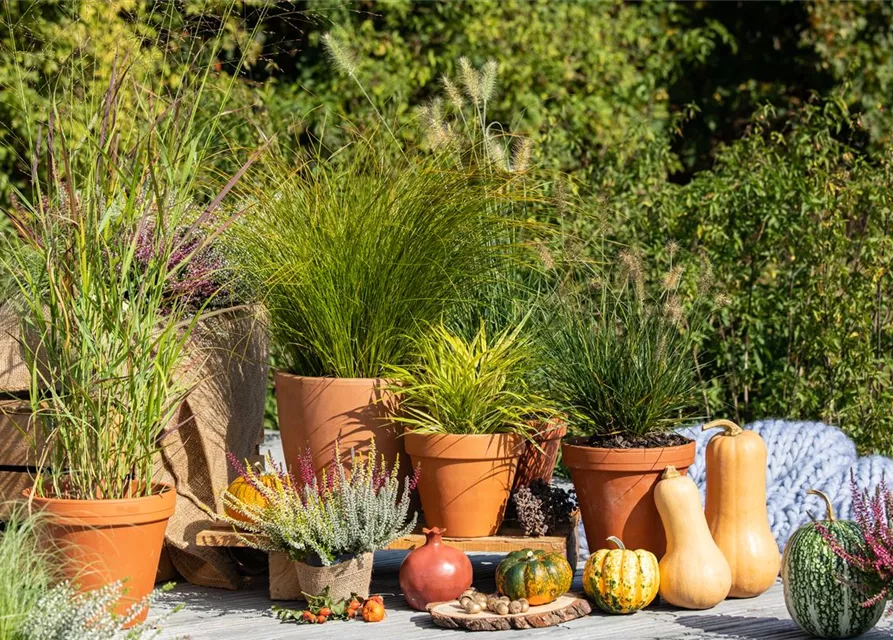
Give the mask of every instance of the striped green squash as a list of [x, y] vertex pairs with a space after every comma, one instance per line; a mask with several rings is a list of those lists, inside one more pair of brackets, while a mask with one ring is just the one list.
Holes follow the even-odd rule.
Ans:
[[[813, 522], [799, 528], [791, 537], [785, 548], [782, 560], [782, 577], [786, 607], [793, 620], [807, 633], [821, 638], [845, 638], [863, 634], [875, 626], [883, 613], [886, 603], [882, 601], [870, 607], [861, 607], [866, 596], [851, 585], [859, 578], [852, 569], [834, 553]], [[809, 490], [811, 494], [820, 496], [827, 505], [827, 519], [821, 522], [848, 552], [857, 550], [863, 539], [856, 522], [836, 520], [829, 498], [820, 492]]]
[[510, 553], [501, 561], [496, 570], [496, 585], [499, 593], [514, 600], [525, 598], [533, 606], [551, 603], [570, 589], [574, 572], [566, 558], [562, 554], [526, 549]]

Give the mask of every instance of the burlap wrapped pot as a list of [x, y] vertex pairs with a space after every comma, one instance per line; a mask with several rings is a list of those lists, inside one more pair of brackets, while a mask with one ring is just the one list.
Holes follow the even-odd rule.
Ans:
[[328, 586], [330, 597], [335, 601], [350, 598], [353, 593], [365, 599], [369, 596], [373, 565], [373, 553], [364, 553], [343, 562], [326, 567], [317, 567], [301, 562], [295, 563], [295, 568], [301, 589], [305, 593], [311, 595], [321, 595]]

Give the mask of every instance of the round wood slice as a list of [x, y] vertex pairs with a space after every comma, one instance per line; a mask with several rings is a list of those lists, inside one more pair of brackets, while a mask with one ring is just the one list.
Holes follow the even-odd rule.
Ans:
[[479, 614], [467, 614], [457, 601], [429, 604], [427, 608], [435, 624], [440, 627], [454, 629], [465, 629], [473, 631], [492, 631], [549, 627], [587, 615], [592, 612], [589, 602], [572, 593], [566, 593], [550, 604], [532, 607], [525, 613], [502, 616], [486, 611]]

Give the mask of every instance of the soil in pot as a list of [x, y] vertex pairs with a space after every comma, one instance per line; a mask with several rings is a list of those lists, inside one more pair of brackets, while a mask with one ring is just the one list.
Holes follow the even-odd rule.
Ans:
[[548, 422], [539, 421], [530, 425], [537, 430], [532, 442], [526, 443], [524, 451], [520, 458], [514, 483], [513, 490], [524, 487], [528, 487], [536, 481], [540, 480], [547, 484], [551, 482], [560, 449], [561, 439], [567, 434], [567, 427], [563, 420], [557, 418]]
[[401, 470], [408, 475], [411, 471], [401, 438], [402, 428], [387, 418], [393, 405], [392, 396], [386, 389], [387, 382], [379, 379], [363, 378], [321, 378], [297, 376], [277, 371], [275, 378], [277, 408], [284, 455], [289, 470], [296, 474], [299, 456], [309, 447], [317, 475], [331, 468], [336, 441], [340, 438], [342, 454], [348, 458], [351, 447], [356, 447], [358, 451], [366, 451], [373, 436], [379, 454], [383, 454], [390, 466], [399, 460]]
[[480, 435], [422, 434], [409, 432], [404, 438], [407, 451], [414, 465], [421, 465], [419, 492], [425, 520], [428, 526], [446, 529], [454, 537], [481, 537], [495, 535], [503, 520], [517, 466], [518, 458], [523, 449], [524, 441], [522, 437], [511, 434]]
[[[662, 524], [653, 499], [654, 488], [666, 466], [673, 465], [683, 474], [695, 460], [695, 442], [674, 434], [660, 434], [640, 441], [613, 435], [612, 439], [573, 439], [562, 444], [562, 457], [570, 471], [577, 494], [587, 538], [591, 549], [599, 548], [610, 535], [622, 539], [628, 549], [646, 549], [660, 558], [666, 550], [666, 541]], [[591, 446], [589, 442], [619, 445], [615, 448]]]
[[[104, 500], [84, 500], [32, 497], [29, 489], [24, 496], [31, 500], [34, 507], [46, 514], [47, 524], [44, 530], [47, 544], [60, 553], [62, 576], [78, 585], [82, 591], [94, 590], [117, 581], [124, 581], [125, 593], [116, 607], [116, 613], [124, 614], [135, 604], [150, 594], [153, 589], [168, 520], [173, 515], [176, 504], [176, 491], [167, 485], [155, 485], [155, 494], [145, 497]], [[144, 621], [149, 612], [147, 607], [133, 624]]]

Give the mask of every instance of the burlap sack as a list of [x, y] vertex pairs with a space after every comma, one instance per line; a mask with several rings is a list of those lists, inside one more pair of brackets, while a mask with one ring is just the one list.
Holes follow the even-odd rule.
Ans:
[[11, 309], [11, 305], [0, 301], [0, 394], [26, 392], [30, 387], [30, 374], [25, 359], [24, 349], [20, 340], [21, 330], [21, 317]]
[[303, 592], [310, 595], [321, 595], [327, 586], [330, 597], [335, 601], [351, 598], [352, 593], [366, 599], [369, 595], [373, 566], [373, 553], [365, 553], [344, 562], [327, 567], [316, 567], [300, 562], [294, 563], [298, 581]]
[[263, 437], [263, 420], [267, 381], [269, 347], [265, 324], [255, 309], [240, 308], [211, 314], [197, 326], [190, 340], [184, 362], [180, 369], [179, 380], [192, 388], [162, 443], [162, 452], [155, 468], [160, 481], [173, 483], [177, 490], [177, 508], [168, 525], [166, 539], [170, 559], [177, 571], [193, 584], [230, 589], [239, 588], [243, 581], [226, 550], [196, 546], [196, 533], [213, 525], [214, 520], [202, 509], [203, 505], [216, 512], [223, 511], [220, 496], [234, 477], [225, 455], [230, 451], [240, 459], [252, 456]]

